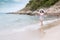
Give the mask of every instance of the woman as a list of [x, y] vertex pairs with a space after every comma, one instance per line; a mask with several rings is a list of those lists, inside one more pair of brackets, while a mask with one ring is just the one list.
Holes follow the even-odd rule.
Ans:
[[44, 10], [40, 10], [38, 14], [39, 14], [39, 17], [41, 26], [43, 26], [44, 14]]
[[45, 14], [44, 10], [40, 10], [38, 13], [40, 21], [40, 26], [41, 24], [40, 28], [41, 26], [40, 31], [40, 32], [44, 32], [42, 28], [43, 24], [44, 16], [44, 12]]

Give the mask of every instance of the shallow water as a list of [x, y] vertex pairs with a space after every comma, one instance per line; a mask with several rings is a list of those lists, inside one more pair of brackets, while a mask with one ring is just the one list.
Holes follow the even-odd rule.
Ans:
[[[33, 16], [25, 15], [13, 14], [4, 14], [0, 13], [0, 31], [8, 30], [19, 29], [24, 28], [29, 25], [34, 24], [39, 22], [39, 17], [37, 16]], [[56, 17], [48, 16], [49, 17], [45, 17], [44, 21], [54, 19], [56, 19]]]
[[22, 28], [27, 26], [28, 25], [33, 24], [37, 22], [39, 21], [37, 20], [39, 20], [37, 16], [32, 16], [26, 15], [22, 15], [16, 14], [18, 15], [14, 14], [0, 14], [0, 31], [3, 30], [11, 29], [18, 28]]

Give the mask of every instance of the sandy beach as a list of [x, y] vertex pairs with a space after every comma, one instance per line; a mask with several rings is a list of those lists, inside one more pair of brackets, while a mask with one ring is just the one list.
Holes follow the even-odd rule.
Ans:
[[0, 40], [60, 40], [60, 0], [0, 0]]
[[23, 31], [17, 31], [13, 32], [15, 31], [7, 32], [9, 31], [4, 32], [0, 32], [0, 40], [60, 40], [59, 36], [60, 38], [60, 30], [59, 32], [60, 28], [60, 24], [59, 26], [60, 22], [60, 19], [57, 19], [52, 21], [46, 22], [47, 23], [43, 26], [42, 30], [43, 28], [45, 33], [43, 35], [43, 32], [41, 37], [40, 26], [39, 28], [40, 24], [38, 23], [39, 24], [29, 25], [31, 26], [23, 29], [21, 30]]

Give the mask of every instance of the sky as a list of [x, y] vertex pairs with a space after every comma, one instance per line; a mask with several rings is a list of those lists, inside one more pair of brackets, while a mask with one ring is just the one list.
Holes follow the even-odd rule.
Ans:
[[30, 0], [0, 0], [0, 12], [3, 13], [11, 12], [15, 12], [24, 8], [29, 1]]

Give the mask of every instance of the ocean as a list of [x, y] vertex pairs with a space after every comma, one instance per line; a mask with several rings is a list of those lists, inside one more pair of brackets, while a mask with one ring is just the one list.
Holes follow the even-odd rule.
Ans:
[[30, 25], [38, 22], [39, 19], [38, 16], [33, 16], [25, 15], [13, 14], [6, 14], [0, 13], [0, 31], [10, 30], [15, 29], [21, 28], [20, 29], [27, 26], [28, 25]]
[[[19, 30], [33, 24], [38, 23], [39, 23], [39, 17], [37, 16], [23, 15], [17, 14], [6, 14], [0, 13], [0, 32], [5, 31], [10, 31], [15, 30], [15, 32], [18, 28]], [[45, 17], [44, 21], [47, 21], [53, 19], [51, 20], [58, 18], [56, 17], [48, 16], [50, 17]]]

